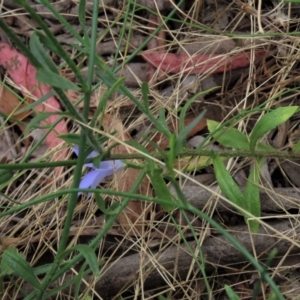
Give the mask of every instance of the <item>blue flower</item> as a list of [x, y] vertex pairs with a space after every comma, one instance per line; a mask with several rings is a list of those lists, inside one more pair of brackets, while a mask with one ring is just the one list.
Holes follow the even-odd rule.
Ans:
[[[102, 182], [104, 178], [113, 174], [118, 171], [123, 170], [125, 166], [126, 165], [120, 161], [122, 160], [116, 160], [112, 161], [106, 161], [100, 162], [100, 164], [98, 168], [94, 168], [96, 167], [91, 163], [86, 163], [85, 166], [90, 168], [94, 170], [87, 173], [82, 179], [80, 183], [79, 188], [90, 188], [94, 189], [95, 188]], [[93, 158], [99, 156], [99, 152], [93, 151], [86, 157], [89, 158]], [[79, 150], [79, 146], [74, 146], [73, 150], [78, 157]], [[88, 197], [89, 198], [91, 194], [89, 192]]]

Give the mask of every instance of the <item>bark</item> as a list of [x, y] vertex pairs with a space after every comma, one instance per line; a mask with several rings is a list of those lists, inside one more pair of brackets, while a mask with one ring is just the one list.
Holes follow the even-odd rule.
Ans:
[[[185, 280], [187, 274], [193, 259], [186, 245], [181, 244], [179, 248], [177, 245], [171, 247], [164, 251], [156, 254], [157, 263], [155, 267], [150, 261], [148, 252], [142, 259], [141, 254], [137, 254], [122, 258], [115, 263], [111, 263], [103, 269], [101, 278], [96, 284], [96, 290], [105, 298], [113, 295], [125, 287], [130, 287], [141, 275], [140, 273], [143, 269], [144, 288], [151, 288], [160, 286], [166, 284], [160, 273], [166, 274], [165, 270], [178, 279]], [[232, 235], [247, 249], [253, 254], [253, 244], [257, 255], [259, 260], [263, 260], [267, 258], [271, 250], [276, 247], [278, 251], [277, 258], [286, 253], [292, 244], [286, 239], [296, 237], [300, 232], [299, 226], [292, 229], [291, 221], [283, 221], [269, 224], [275, 229], [285, 234], [284, 239], [277, 236], [272, 236], [272, 231], [261, 227], [258, 234], [252, 234], [253, 243], [251, 241], [250, 235], [246, 226], [237, 226], [230, 229]], [[201, 249], [205, 258], [206, 272], [210, 273], [220, 266], [225, 267], [237, 263], [241, 263], [246, 261], [245, 257], [222, 236], [222, 234], [207, 238], [201, 247]], [[196, 248], [196, 242], [189, 242], [189, 247], [194, 251]], [[299, 247], [294, 247], [289, 254], [300, 252]]]
[[[120, 292], [131, 288], [139, 280], [143, 282], [144, 289], [156, 288], [168, 285], [162, 275], [174, 283], [174, 276], [180, 281], [185, 281], [191, 265], [193, 258], [185, 244], [169, 246], [165, 251], [151, 250], [144, 248], [143, 252], [120, 258], [104, 266], [101, 270], [101, 277], [95, 284], [95, 289], [103, 299], [109, 299]], [[264, 261], [272, 249], [276, 247], [278, 251], [277, 257], [283, 266], [282, 256], [289, 252], [289, 256], [300, 253], [299, 247], [295, 246], [291, 247], [292, 243], [299, 242], [300, 227], [288, 220], [278, 222], [272, 221], [268, 223], [271, 229], [267, 228], [261, 226], [259, 233], [250, 235], [248, 228], [244, 225], [231, 227], [226, 229], [246, 248], [252, 253], [254, 248], [256, 253], [256, 257], [258, 261]], [[205, 239], [201, 247], [202, 252], [205, 259], [205, 269], [207, 274], [212, 273], [218, 268], [219, 273], [221, 268], [232, 268], [232, 264], [248, 263], [243, 255], [224, 238], [221, 234], [217, 233], [216, 235]], [[196, 242], [187, 242], [194, 254], [197, 247]], [[84, 279], [91, 285], [94, 280], [94, 276], [88, 276]], [[69, 274], [64, 277], [64, 281], [70, 280], [74, 275]], [[26, 285], [24, 288], [26, 292], [31, 292], [33, 289]], [[51, 288], [61, 285], [58, 281], [53, 284]], [[192, 273], [193, 274], [198, 271], [196, 264]], [[284, 237], [282, 237], [274, 231], [283, 233]], [[84, 284], [80, 288], [85, 289]]]
[[[274, 188], [274, 190], [262, 191], [260, 192], [261, 206], [261, 211], [265, 212], [269, 212], [282, 211], [290, 209], [299, 209], [300, 203], [300, 192], [293, 188]], [[198, 185], [192, 184], [187, 184], [182, 187], [182, 191], [187, 200], [198, 209], [202, 209], [207, 206], [209, 201], [216, 201], [216, 197], [212, 192], [218, 192], [217, 186], [213, 186], [209, 188], [211, 192], [209, 190], [202, 188]], [[223, 212], [235, 210], [233, 206], [229, 204], [220, 198], [217, 198], [216, 211]], [[177, 195], [173, 187], [170, 187], [170, 190], [173, 195]]]

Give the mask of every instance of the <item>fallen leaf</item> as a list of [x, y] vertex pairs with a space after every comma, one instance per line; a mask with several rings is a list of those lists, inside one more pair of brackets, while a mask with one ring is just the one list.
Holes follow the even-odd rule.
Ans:
[[[154, 53], [149, 52], [142, 52], [142, 57], [149, 63], [163, 71], [175, 74], [179, 73], [188, 74], [211, 74], [220, 73], [248, 66], [251, 60], [251, 53], [242, 53], [236, 54], [232, 56], [226, 55], [200, 54], [192, 56], [187, 54], [178, 54], [158, 52]], [[264, 58], [268, 53], [264, 50], [255, 51], [255, 62]]]
[[26, 104], [22, 104], [16, 95], [4, 85], [2, 83], [0, 86], [0, 112], [6, 115], [10, 116], [10, 115], [15, 119], [19, 120], [23, 120], [25, 118], [29, 115], [30, 115], [31, 111], [27, 111], [17, 114], [15, 113], [16, 111], [26, 107]]
[[[128, 232], [132, 232], [133, 227], [137, 232], [141, 233], [144, 229], [145, 223], [147, 216], [151, 209], [151, 205], [137, 200], [132, 199], [127, 206], [118, 217], [118, 221], [123, 228]], [[115, 179], [116, 189], [123, 192], [129, 192], [136, 181], [140, 174], [140, 170], [131, 168], [127, 168], [126, 170], [117, 172], [115, 175]], [[116, 132], [115, 137], [119, 138], [120, 140], [125, 141], [131, 140], [131, 138], [124, 128], [121, 120], [115, 116], [109, 114], [105, 114], [102, 124], [106, 132]], [[153, 196], [152, 189], [150, 185], [150, 180], [145, 176], [136, 192], [136, 193], [149, 196]], [[120, 144], [112, 149], [111, 154], [132, 153], [132, 150], [124, 145]]]
[[[0, 65], [6, 69], [8, 74], [17, 86], [21, 88], [22, 93], [26, 98], [28, 91], [38, 99], [52, 91], [50, 87], [37, 81], [36, 76], [37, 70], [29, 62], [26, 57], [7, 44], [0, 42]], [[60, 134], [64, 134], [68, 133], [66, 124], [62, 119], [53, 129], [46, 137], [46, 142], [49, 148], [53, 149], [62, 145], [63, 141], [56, 135]], [[60, 112], [60, 105], [54, 96], [47, 99], [44, 103], [36, 105], [35, 109], [38, 112], [49, 112], [51, 113]], [[44, 120], [40, 122], [40, 125], [45, 126], [51, 125], [57, 122], [60, 117], [59, 115], [53, 114], [48, 117]], [[62, 148], [53, 155], [53, 160], [61, 160], [66, 158], [68, 154], [68, 148]], [[61, 175], [63, 168], [56, 168], [56, 174], [57, 176]]]

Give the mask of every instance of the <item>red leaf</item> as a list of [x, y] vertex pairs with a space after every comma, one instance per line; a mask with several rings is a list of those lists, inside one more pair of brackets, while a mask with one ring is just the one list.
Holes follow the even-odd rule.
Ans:
[[[220, 73], [248, 66], [250, 62], [251, 56], [251, 52], [245, 53], [241, 53], [231, 56], [226, 55], [206, 54], [200, 54], [191, 56], [187, 54], [177, 54], [158, 52], [143, 52], [142, 55], [145, 60], [149, 63], [158, 68], [166, 72], [175, 74], [182, 72], [185, 74], [203, 74], [208, 73], [212, 74], [216, 73]], [[255, 51], [255, 62], [265, 57], [267, 53], [265, 50]]]
[[[28, 91], [32, 93], [35, 97], [40, 98], [51, 91], [50, 87], [37, 81], [36, 76], [36, 69], [29, 62], [26, 57], [5, 43], [0, 42], [0, 63], [7, 71], [7, 72], [16, 85], [21, 87], [21, 91], [24, 96], [26, 96]], [[46, 137], [46, 142], [49, 148], [53, 149], [62, 144], [64, 142], [56, 135], [68, 133], [65, 121], [60, 121]], [[45, 102], [36, 106], [35, 109], [39, 112], [60, 112], [60, 105], [54, 96], [48, 98]], [[43, 126], [51, 125], [58, 121], [60, 116], [55, 114], [48, 117], [39, 123]], [[67, 148], [64, 148], [54, 154], [54, 160], [59, 160], [67, 158]], [[62, 168], [57, 169], [57, 175], [61, 175]]]

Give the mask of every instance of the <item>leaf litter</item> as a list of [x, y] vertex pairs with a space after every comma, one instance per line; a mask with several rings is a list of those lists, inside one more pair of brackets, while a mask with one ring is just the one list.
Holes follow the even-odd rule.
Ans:
[[[298, 52], [294, 38], [287, 34], [273, 38], [273, 34], [280, 34], [288, 28], [286, 20], [291, 20], [289, 30], [295, 30], [293, 21], [299, 17], [298, 5], [278, 4], [262, 5], [261, 27], [268, 36], [251, 39], [250, 33], [259, 32], [259, 21], [249, 16], [260, 17], [257, 8], [244, 3], [224, 1], [220, 4], [208, 0], [201, 3], [185, 3], [176, 13], [177, 22], [171, 20], [165, 23], [164, 18], [175, 5], [170, 1], [137, 1], [144, 9], [132, 15], [133, 31], [120, 31], [120, 24], [113, 23], [123, 12], [115, 1], [102, 1], [100, 6], [97, 52], [108, 66], [113, 66], [116, 57], [117, 77], [125, 76], [125, 84], [137, 99], [142, 99], [141, 82], [149, 82], [149, 101], [151, 112], [157, 117], [160, 108], [164, 107], [168, 128], [175, 133], [179, 133], [179, 112], [189, 99], [198, 94], [188, 110], [184, 126], [191, 123], [197, 115], [205, 109], [207, 113], [188, 137], [201, 136], [200, 143], [221, 150], [227, 148], [208, 139], [207, 119], [227, 123], [249, 137], [253, 128], [262, 115], [262, 109], [272, 109], [283, 106], [299, 105], [297, 86], [299, 82], [296, 63]], [[256, 272], [247, 265], [232, 268], [232, 263], [242, 264], [244, 259], [230, 250], [228, 242], [201, 220], [192, 215], [188, 217], [207, 257], [206, 274], [209, 285], [204, 284], [187, 246], [196, 251], [195, 239], [180, 210], [168, 215], [157, 206], [132, 199], [96, 250], [103, 263], [103, 281], [87, 276], [81, 290], [83, 297], [103, 298], [125, 297], [132, 300], [135, 293], [155, 300], [158, 294], [171, 299], [205, 299], [211, 291], [216, 297], [225, 297], [224, 283], [228, 284], [244, 298], [250, 297], [255, 285], [261, 282], [253, 277]], [[269, 158], [265, 164], [263, 173], [272, 180], [259, 182], [263, 226], [257, 235], [251, 234], [242, 217], [218, 189], [212, 164], [208, 160], [193, 162], [194, 169], [188, 168], [192, 160], [179, 159], [175, 167], [184, 173], [178, 176], [182, 191], [191, 203], [216, 219], [239, 239], [250, 250], [255, 249], [258, 260], [264, 261], [270, 248], [276, 243], [279, 253], [273, 265], [280, 264], [281, 269], [269, 268], [270, 274], [276, 277], [286, 296], [293, 300], [299, 287], [292, 271], [290, 280], [285, 275], [290, 269], [288, 260], [299, 255], [298, 241], [293, 238], [297, 233], [297, 224], [286, 222], [290, 218], [295, 220], [299, 206], [297, 171], [298, 161], [290, 159], [283, 160]], [[9, 134], [25, 151], [17, 152], [17, 157], [4, 157], [7, 162], [19, 161], [29, 149], [20, 129], [13, 124], [27, 124], [34, 115], [49, 110], [55, 114], [40, 122], [47, 127], [59, 119], [55, 113], [66, 110], [54, 97], [20, 116], [14, 113], [49, 92], [49, 87], [36, 81], [34, 69], [10, 42], [8, 37], [2, 32], [0, 56], [4, 53], [5, 59], [0, 59], [3, 72], [7, 71], [7, 77], [2, 76], [4, 85], [14, 89], [18, 97], [4, 89], [9, 96], [1, 97], [0, 112], [8, 116], [1, 124], [1, 131]], [[1, 245], [3, 250], [10, 246], [18, 247], [32, 266], [50, 263], [55, 251], [66, 213], [65, 197], [42, 203], [1, 219]], [[151, 151], [155, 149], [166, 150], [170, 141], [149, 122], [123, 94], [113, 93], [108, 101], [102, 124], [96, 123], [95, 130], [114, 138], [108, 142], [108, 147], [119, 141], [110, 151], [114, 154], [127, 154], [133, 151], [126, 143], [134, 139]], [[13, 207], [13, 201], [24, 203], [57, 190], [57, 175], [62, 176], [62, 170], [39, 170], [18, 171], [12, 184], [2, 189], [0, 197], [2, 207]], [[88, 243], [105, 225], [105, 217], [99, 210], [92, 197], [88, 201], [84, 197], [78, 201], [70, 234], [70, 246], [83, 242]], [[87, 73], [87, 66], [72, 36], [43, 5], [32, 2], [32, 6], [42, 15], [49, 27], [81, 70], [84, 77]], [[31, 18], [22, 16], [22, 6], [4, 0], [4, 20], [25, 42], [38, 27]], [[290, 151], [297, 142], [299, 119], [296, 113], [282, 133], [280, 125], [264, 137], [262, 142], [284, 151]], [[59, 122], [47, 136], [48, 146], [61, 148], [56, 154], [48, 153], [48, 159], [61, 160], [70, 156], [65, 143], [57, 135], [78, 130], [78, 126], [68, 119]], [[100, 187], [129, 192], [141, 171], [129, 166], [103, 181]], [[242, 191], [245, 187], [251, 164], [250, 158], [225, 160], [226, 165]], [[79, 4], [72, 1], [53, 3], [79, 34], [84, 35], [78, 19]], [[148, 45], [131, 62], [124, 64], [125, 60], [163, 21], [164, 25]], [[55, 53], [50, 55], [64, 77], [75, 82], [77, 78]], [[107, 89], [103, 84], [92, 96], [91, 119]], [[145, 177], [137, 193], [150, 196], [154, 195], [149, 178]], [[64, 179], [59, 185], [59, 189], [69, 189], [73, 168], [65, 168]], [[15, 77], [7, 61], [19, 62], [22, 73], [19, 78]], [[13, 283], [6, 279], [4, 297], [11, 293], [20, 298]], [[73, 103], [84, 96], [77, 91], [66, 91], [67, 95]], [[259, 299], [266, 299], [273, 293], [265, 283]], [[91, 1], [87, 1], [86, 12], [88, 31], [90, 27]], [[120, 200], [107, 194], [104, 198], [107, 207]], [[216, 88], [205, 96], [199, 94], [210, 88]], [[21, 283], [26, 291], [31, 292], [29, 284]], [[191, 22], [187, 28], [184, 20], [187, 16]], [[185, 246], [182, 241], [183, 235], [189, 240]], [[66, 274], [70, 279], [75, 274], [71, 271]], [[8, 143], [3, 153], [12, 149]], [[2, 98], [9, 99], [10, 109]], [[174, 225], [172, 217], [176, 218], [178, 225]], [[121, 271], [128, 270], [133, 277]], [[95, 75], [94, 84], [100, 80]], [[54, 288], [62, 283], [53, 283]], [[79, 103], [78, 112], [83, 107]], [[43, 151], [40, 159], [45, 159]], [[282, 258], [288, 251], [290, 255]], [[174, 272], [174, 260], [177, 264]]]

